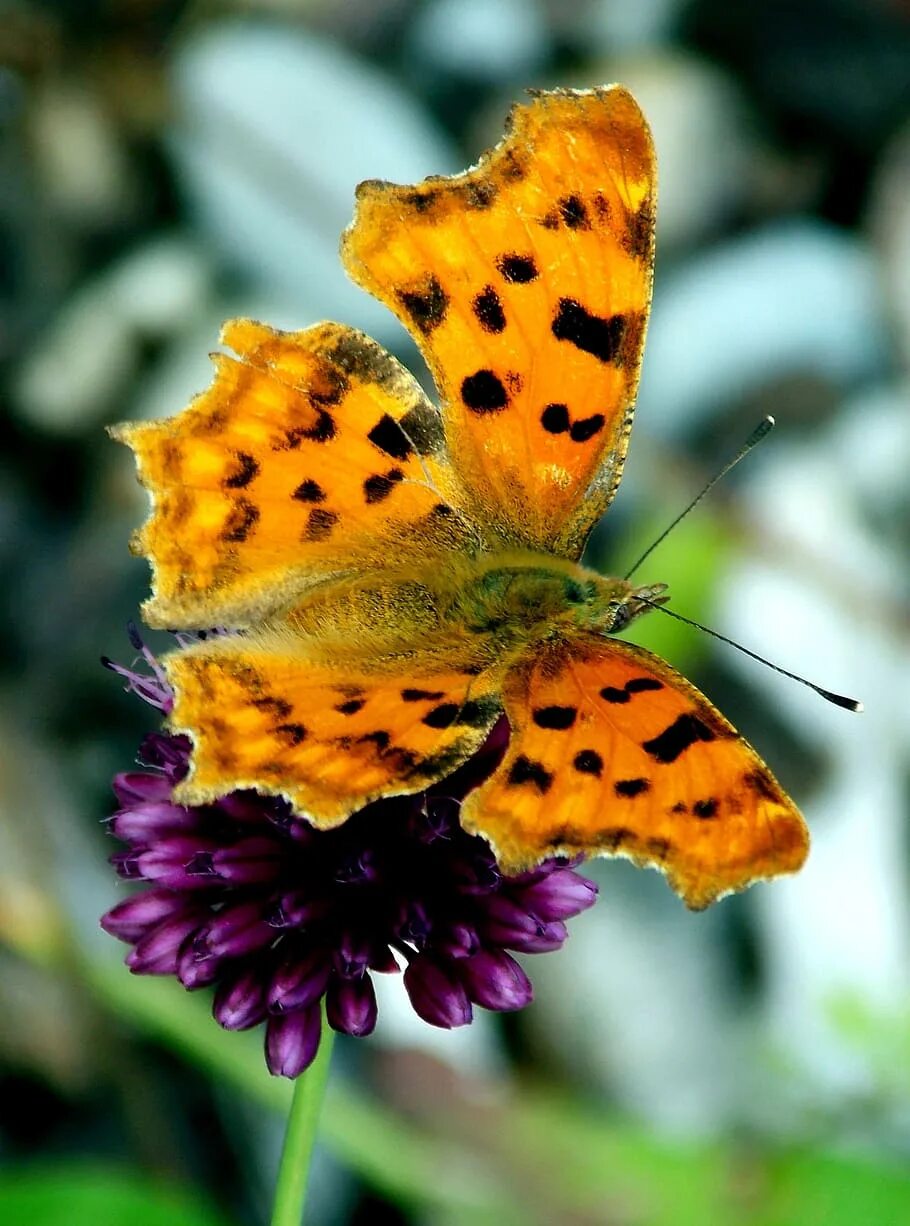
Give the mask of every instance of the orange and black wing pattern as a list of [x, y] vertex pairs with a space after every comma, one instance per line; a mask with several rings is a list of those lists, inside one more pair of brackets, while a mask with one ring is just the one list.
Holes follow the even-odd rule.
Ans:
[[240, 318], [225, 325], [220, 340], [237, 355], [214, 354], [216, 373], [213, 385], [173, 419], [116, 426], [110, 433], [133, 448], [140, 478], [152, 497], [151, 516], [134, 538], [133, 549], [149, 558], [153, 571], [153, 595], [143, 608], [147, 622], [158, 627], [204, 628], [222, 624], [245, 627], [289, 607], [305, 588], [334, 575], [385, 565], [396, 550], [413, 558], [445, 548], [466, 548], [472, 531], [454, 507], [439, 414], [407, 371], [370, 338], [340, 324], [325, 323], [289, 334]]
[[461, 815], [466, 828], [490, 840], [505, 871], [521, 871], [552, 855], [620, 855], [663, 871], [689, 908], [698, 909], [757, 880], [797, 871], [808, 852], [808, 832], [801, 815], [753, 749], [694, 686], [659, 658], [641, 648], [614, 640], [591, 637], [552, 647], [518, 664], [506, 678], [502, 698], [513, 731], [507, 756], [490, 780], [467, 798]]
[[611, 86], [598, 89], [541, 93], [513, 110], [507, 137], [468, 172], [449, 178], [431, 178], [413, 188], [372, 181], [360, 185], [355, 219], [342, 243], [342, 256], [352, 278], [397, 313], [419, 343], [439, 387], [448, 449], [473, 506], [493, 541], [579, 558], [589, 531], [614, 495], [626, 453], [652, 285], [656, 161], [649, 130], [637, 103], [623, 87]]

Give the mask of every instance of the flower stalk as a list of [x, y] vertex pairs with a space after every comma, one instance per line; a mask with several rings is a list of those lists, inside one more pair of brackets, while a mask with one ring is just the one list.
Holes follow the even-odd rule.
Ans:
[[333, 1042], [333, 1030], [327, 1026], [320, 1011], [321, 1034], [316, 1054], [306, 1071], [296, 1078], [284, 1139], [271, 1218], [271, 1226], [301, 1226], [304, 1212], [313, 1152], [318, 1131], [319, 1120], [328, 1080]]

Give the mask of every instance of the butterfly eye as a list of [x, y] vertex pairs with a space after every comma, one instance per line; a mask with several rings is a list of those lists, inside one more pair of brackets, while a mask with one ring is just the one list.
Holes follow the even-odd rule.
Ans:
[[619, 632], [629, 624], [633, 617], [633, 613], [628, 603], [616, 601], [618, 602], [611, 602], [608, 608], [610, 619], [610, 623], [608, 627], [608, 633], [614, 633]]

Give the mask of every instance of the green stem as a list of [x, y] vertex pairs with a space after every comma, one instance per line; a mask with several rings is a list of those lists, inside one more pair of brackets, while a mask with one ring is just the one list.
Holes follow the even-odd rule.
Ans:
[[308, 1177], [329, 1070], [334, 1032], [326, 1023], [323, 1015], [323, 1027], [319, 1049], [313, 1064], [296, 1079], [285, 1134], [277, 1181], [270, 1226], [301, 1226], [306, 1197]]

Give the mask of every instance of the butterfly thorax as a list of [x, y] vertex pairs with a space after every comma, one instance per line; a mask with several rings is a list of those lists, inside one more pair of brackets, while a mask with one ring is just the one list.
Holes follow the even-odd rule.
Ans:
[[502, 553], [476, 558], [471, 572], [465, 573], [447, 614], [474, 633], [495, 636], [505, 646], [580, 629], [611, 633], [622, 629], [649, 607], [649, 600], [660, 601], [664, 585], [654, 588], [635, 588], [625, 580], [603, 576], [570, 561], [548, 555], [529, 553]]

